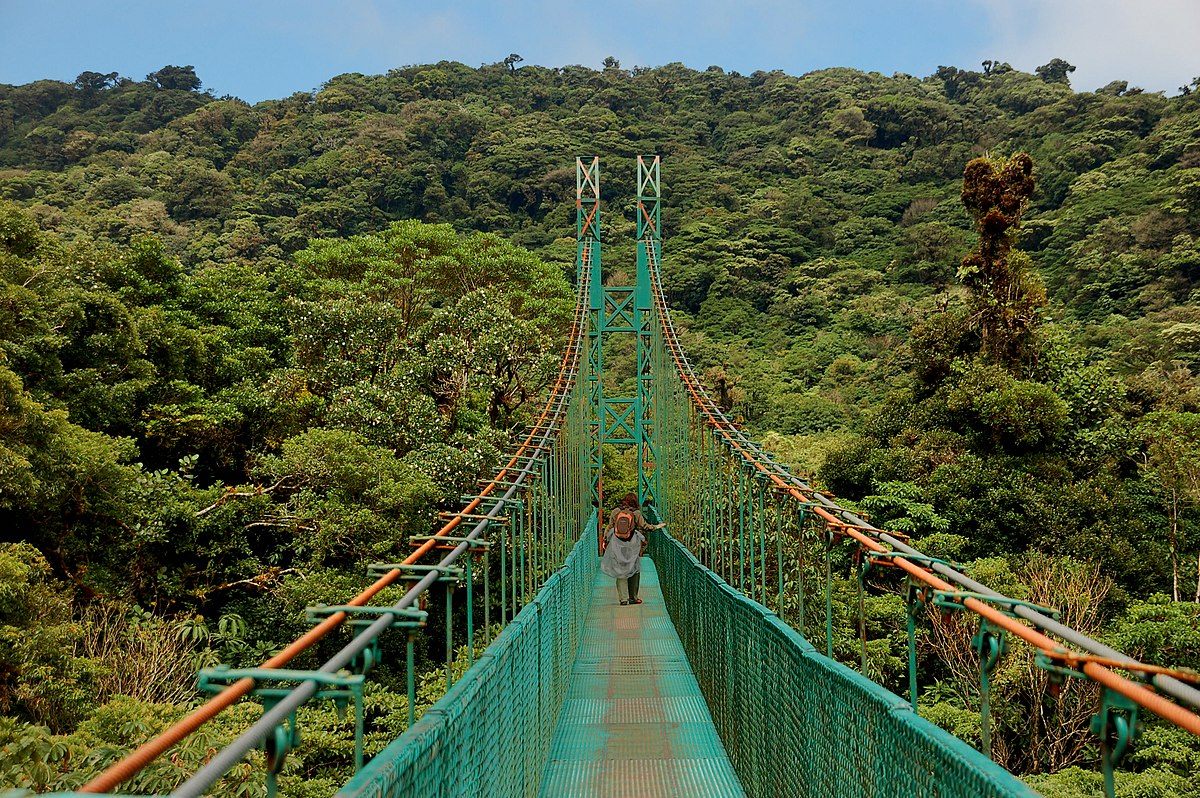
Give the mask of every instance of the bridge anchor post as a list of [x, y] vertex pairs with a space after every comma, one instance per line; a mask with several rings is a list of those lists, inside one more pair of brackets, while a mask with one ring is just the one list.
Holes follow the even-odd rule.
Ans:
[[911, 705], [914, 712], [918, 712], [918, 694], [916, 644], [916, 622], [919, 615], [924, 611], [926, 600], [925, 593], [911, 576], [907, 580], [906, 600], [907, 608], [908, 664], [909, 690], [909, 696]]
[[1102, 689], [1100, 707], [1097, 713], [1092, 716], [1090, 724], [1091, 732], [1100, 738], [1101, 764], [1104, 780], [1104, 789], [1106, 798], [1115, 798], [1115, 771], [1139, 733], [1138, 713], [1139, 705], [1108, 687]]
[[981, 751], [990, 758], [992, 757], [990, 726], [990, 675], [1007, 649], [1005, 636], [1003, 630], [994, 626], [985, 619], [981, 619], [979, 630], [972, 640], [972, 645], [978, 653], [980, 658], [981, 714]]

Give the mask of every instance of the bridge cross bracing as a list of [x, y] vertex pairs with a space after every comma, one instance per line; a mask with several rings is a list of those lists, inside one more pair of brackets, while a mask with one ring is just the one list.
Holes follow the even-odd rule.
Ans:
[[[222, 776], [256, 748], [266, 748], [268, 793], [274, 791], [290, 750], [302, 743], [297, 710], [310, 701], [332, 700], [355, 711], [356, 774], [338, 796], [733, 795], [1029, 795], [1033, 792], [989, 759], [987, 671], [1009, 642], [1018, 639], [1038, 652], [1037, 664], [1059, 681], [1081, 680], [1100, 686], [1095, 725], [1109, 795], [1116, 765], [1137, 736], [1139, 713], [1151, 712], [1200, 736], [1200, 694], [1184, 674], [1142, 664], [1061, 624], [1052, 609], [1009, 599], [839, 506], [775, 460], [731, 422], [701, 386], [673, 325], [661, 279], [660, 163], [657, 156], [637, 158], [638, 262], [634, 286], [606, 286], [602, 279], [600, 159], [577, 160], [577, 308], [560, 371], [543, 410], [493, 476], [400, 562], [373, 564], [366, 590], [342, 604], [309, 608], [314, 629], [258, 668], [201, 674], [216, 696], [193, 714], [81, 788], [81, 794], [109, 793], [240, 698], [252, 694], [265, 703], [263, 718], [171, 793], [182, 797], [219, 793]], [[853, 549], [859, 569], [891, 568], [903, 577], [910, 610], [909, 696], [902, 699], [871, 681], [863, 617], [856, 619], [863, 652], [856, 671], [833, 659], [830, 556], [837, 546]], [[913, 627], [930, 607], [978, 621], [984, 740], [978, 751], [918, 716]], [[632, 447], [645, 514], [668, 525], [652, 535], [645, 605], [621, 608], [596, 567], [596, 543], [602, 527], [604, 457], [616, 446]], [[385, 654], [381, 639], [406, 640], [409, 695], [407, 731], [381, 751], [364, 751], [362, 682]], [[416, 706], [413, 639], [445, 639], [447, 692], [429, 708]], [[605, 339], [610, 334], [636, 335], [636, 395], [604, 395]], [[354, 628], [352, 641], [313, 671], [284, 667], [337, 627]], [[370, 603], [388, 585], [406, 585], [403, 597], [386, 607]], [[426, 596], [443, 595], [442, 611], [430, 618]]]

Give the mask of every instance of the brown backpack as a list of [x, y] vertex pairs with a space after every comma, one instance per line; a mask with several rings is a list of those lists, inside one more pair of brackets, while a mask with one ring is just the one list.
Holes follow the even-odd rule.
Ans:
[[622, 508], [617, 510], [614, 515], [613, 521], [614, 529], [616, 536], [624, 540], [630, 539], [636, 527], [636, 519], [634, 513], [627, 509]]

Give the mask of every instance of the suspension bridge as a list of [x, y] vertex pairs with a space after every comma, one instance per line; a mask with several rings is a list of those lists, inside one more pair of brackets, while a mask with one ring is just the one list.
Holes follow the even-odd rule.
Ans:
[[[560, 371], [542, 411], [492, 476], [431, 534], [413, 539], [414, 551], [401, 562], [371, 564], [367, 589], [344, 603], [309, 607], [312, 630], [255, 669], [219, 667], [201, 671], [198, 684], [213, 697], [187, 718], [71, 794], [118, 794], [138, 773], [246, 695], [264, 705], [262, 718], [170, 794], [194, 797], [218, 792], [221, 777], [263, 748], [269, 794], [301, 736], [296, 710], [308, 702], [332, 701], [354, 717], [355, 776], [336, 794], [340, 798], [367, 796], [1019, 796], [1036, 794], [992, 760], [990, 674], [1014, 640], [1032, 648], [1053, 692], [1071, 679], [1096, 684], [1098, 697], [1091, 724], [1109, 796], [1115, 769], [1138, 735], [1139, 720], [1149, 712], [1200, 736], [1200, 694], [1187, 675], [1141, 663], [1060, 623], [1053, 609], [1006, 597], [853, 513], [816, 490], [748, 438], [707, 395], [680, 344], [661, 283], [660, 164], [658, 157], [637, 158], [637, 265], [633, 286], [605, 285], [601, 278], [599, 159], [577, 160], [577, 307]], [[919, 716], [916, 630], [930, 612], [970, 620], [978, 663], [981, 744], [976, 749]], [[597, 571], [605, 457], [623, 447], [637, 459], [638, 495], [648, 519], [667, 526], [652, 533], [640, 605], [619, 606], [610, 580]], [[863, 595], [868, 573], [892, 575], [907, 604], [909, 656], [906, 698], [871, 681]], [[364, 682], [392, 646], [384, 641], [402, 641], [405, 661], [388, 664], [408, 677], [408, 729], [374, 757], [363, 751]], [[845, 561], [858, 576], [860, 659], [853, 668], [834, 660], [833, 563]], [[444, 639], [446, 694], [417, 715], [415, 644]], [[605, 380], [606, 342], [619, 335], [636, 337], [633, 379]], [[295, 669], [287, 666], [343, 625], [354, 630], [351, 640], [317, 668]], [[371, 603], [385, 587], [404, 585], [404, 596], [391, 605]]]

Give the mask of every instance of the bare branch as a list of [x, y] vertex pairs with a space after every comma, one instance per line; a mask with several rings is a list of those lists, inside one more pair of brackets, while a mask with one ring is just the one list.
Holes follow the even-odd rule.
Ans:
[[210, 594], [214, 592], [230, 589], [236, 587], [244, 587], [257, 590], [266, 590], [274, 583], [284, 576], [290, 574], [300, 574], [298, 570], [293, 568], [281, 569], [276, 567], [250, 578], [225, 583], [206, 589], [206, 593]]
[[28, 278], [22, 282], [22, 287], [27, 287], [38, 278], [49, 272], [49, 268], [46, 266], [42, 266], [42, 267], [32, 272]]
[[227, 486], [224, 494], [212, 504], [196, 512], [193, 517], [199, 518], [218, 508], [234, 498], [246, 498], [270, 494], [274, 491], [284, 486], [285, 482], [292, 477], [288, 475], [281, 478], [272, 486], [265, 488], [260, 485], [249, 491], [240, 491], [231, 486]]
[[299, 519], [264, 519], [244, 525], [243, 529], [247, 530], [260, 527], [279, 528], [284, 528], [308, 531], [317, 531], [320, 527], [301, 524], [295, 522]]

